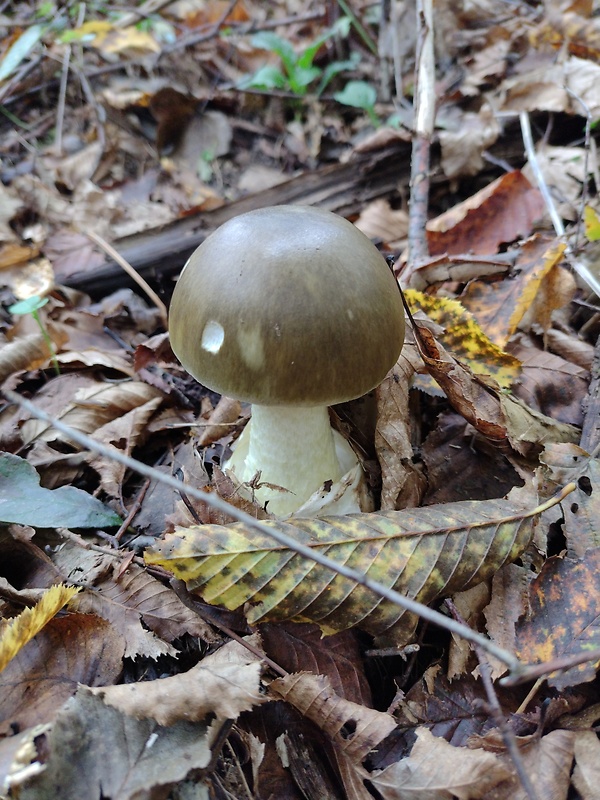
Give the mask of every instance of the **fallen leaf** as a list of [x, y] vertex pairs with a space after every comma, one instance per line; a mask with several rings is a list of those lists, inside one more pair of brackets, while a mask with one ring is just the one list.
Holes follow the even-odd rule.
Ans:
[[323, 638], [317, 625], [311, 624], [282, 622], [273, 624], [267, 623], [260, 626], [260, 633], [266, 654], [288, 672], [310, 672], [327, 677], [335, 693], [340, 697], [369, 707], [373, 706], [371, 690], [363, 668], [358, 635], [353, 631], [346, 631]]
[[60, 585], [54, 585], [46, 591], [33, 608], [27, 608], [0, 628], [0, 673], [17, 654], [50, 620], [54, 618], [63, 607], [79, 592], [79, 588]]
[[[161, 725], [171, 726], [180, 721], [198, 722], [213, 714], [220, 720], [235, 719], [242, 713], [265, 701], [260, 689], [261, 659], [242, 645], [234, 641], [230, 641], [214, 654], [206, 656], [200, 663], [187, 672], [146, 682], [104, 687], [90, 690], [105, 703], [136, 719], [153, 719]], [[251, 640], [255, 647], [259, 645], [258, 637]]]
[[11, 777], [12, 792], [18, 791], [20, 800], [77, 800], [101, 797], [134, 800], [156, 794], [158, 787], [167, 787], [185, 778], [191, 771], [207, 767], [211, 759], [211, 744], [218, 731], [197, 723], [179, 722], [169, 727], [158, 726], [153, 720], [135, 720], [104, 704], [85, 687], [80, 687], [76, 695], [61, 708], [50, 730], [28, 732], [23, 737], [30, 763]]
[[534, 188], [520, 171], [513, 171], [502, 176], [467, 200], [427, 223], [427, 238], [431, 254], [448, 253], [458, 254], [462, 253], [489, 254], [496, 253], [500, 245], [529, 235], [534, 222], [542, 216], [544, 205], [538, 189]]
[[[277, 526], [294, 538], [423, 603], [466, 588], [494, 574], [503, 563], [514, 560], [527, 545], [531, 536], [537, 510], [520, 508], [508, 500], [452, 503], [435, 507], [317, 519], [295, 519], [289, 522], [265, 521], [267, 527]], [[175, 531], [146, 551], [145, 562], [167, 569], [186, 582], [190, 591], [200, 594], [207, 603], [224, 605], [231, 610], [244, 607], [249, 622], [284, 620], [317, 622], [326, 635], [355, 626], [397, 644], [407, 642], [417, 625], [417, 618], [359, 585], [275, 543], [267, 534], [246, 528], [242, 523], [225, 526], [205, 525]]]
[[[549, 276], [563, 257], [565, 247], [563, 243], [537, 235], [522, 244], [512, 275], [512, 279], [492, 282], [474, 281], [470, 282], [460, 299], [464, 307], [471, 312], [485, 333], [498, 347], [503, 348], [517, 328], [538, 294], [549, 280]], [[553, 298], [553, 302], [558, 300], [561, 304], [552, 306], [557, 309], [562, 306], [562, 294], [556, 293]], [[549, 323], [549, 316], [545, 322]]]
[[109, 527], [121, 524], [121, 518], [97, 499], [84, 491], [72, 486], [66, 486], [51, 490], [40, 487], [40, 477], [34, 468], [25, 460], [9, 453], [0, 454], [0, 519], [4, 522], [10, 522], [46, 528], [70, 527], [81, 528]]
[[21, 729], [50, 721], [55, 717], [62, 703], [75, 693], [79, 684], [93, 685], [104, 685], [117, 680], [122, 670], [122, 661], [124, 650], [124, 641], [107, 622], [95, 616], [78, 614], [53, 619], [14, 657], [0, 674], [0, 727], [6, 735], [10, 725]]
[[[530, 585], [530, 609], [527, 618], [517, 626], [517, 655], [524, 661], [530, 663], [544, 663], [561, 656], [574, 655], [600, 648], [600, 547], [587, 552], [584, 559], [576, 560], [568, 558], [552, 557], [545, 562], [539, 574]], [[596, 677], [597, 662], [586, 662], [562, 672], [549, 675], [547, 679], [550, 685], [560, 690], [592, 680]]]
[[583, 800], [595, 800], [595, 796], [600, 785], [600, 742], [595, 731], [578, 731], [575, 735], [574, 749], [575, 765], [573, 776], [573, 785]]
[[[435, 297], [410, 289], [404, 293], [413, 314], [419, 309], [444, 330], [437, 337], [438, 341], [458, 359], [467, 365], [474, 373], [491, 376], [501, 387], [508, 388], [518, 379], [520, 372], [520, 361], [502, 350], [503, 343], [498, 343], [489, 337], [487, 330], [481, 328], [475, 315], [470, 312], [469, 307], [454, 299], [443, 297]], [[419, 383], [419, 388], [427, 388]]]
[[269, 687], [269, 693], [294, 705], [305, 716], [327, 733], [340, 749], [356, 763], [361, 763], [372, 750], [396, 728], [396, 722], [390, 714], [377, 711], [341, 698], [335, 694], [327, 677], [308, 673], [298, 673], [274, 680]]
[[391, 765], [370, 779], [384, 800], [456, 800], [481, 800], [510, 774], [497, 756], [482, 751], [454, 747], [442, 739], [434, 737], [426, 728], [417, 730], [417, 738], [409, 757]]

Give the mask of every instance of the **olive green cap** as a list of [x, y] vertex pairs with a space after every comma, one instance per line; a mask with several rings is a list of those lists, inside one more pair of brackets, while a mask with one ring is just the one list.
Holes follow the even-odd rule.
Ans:
[[398, 358], [404, 339], [404, 311], [396, 281], [382, 255], [366, 236], [347, 220], [329, 211], [304, 206], [277, 206], [254, 210], [231, 219], [209, 236], [190, 257], [176, 286], [170, 308], [170, 335], [172, 348], [185, 368], [203, 385], [227, 396], [265, 405], [329, 405], [359, 397], [379, 384]]

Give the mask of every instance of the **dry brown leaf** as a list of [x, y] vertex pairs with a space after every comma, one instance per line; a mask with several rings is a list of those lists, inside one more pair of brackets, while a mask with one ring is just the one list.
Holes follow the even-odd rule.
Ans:
[[50, 356], [50, 351], [41, 333], [35, 333], [20, 337], [7, 344], [3, 344], [0, 350], [0, 383], [4, 381], [16, 372], [35, 369], [41, 366]]
[[[586, 164], [585, 148], [551, 146], [544, 143], [539, 145], [536, 150], [536, 159], [545, 181], [556, 203], [559, 214], [565, 219], [573, 221], [577, 219], [585, 175], [584, 169]], [[535, 180], [531, 167], [528, 163], [523, 169], [523, 173], [531, 182]], [[598, 72], [600, 78], [600, 66]]]
[[[106, 703], [137, 719], [152, 718], [161, 725], [169, 726], [181, 720], [191, 722], [200, 721], [213, 714], [219, 719], [237, 719], [240, 714], [265, 701], [260, 689], [261, 659], [237, 642], [231, 641], [214, 654], [207, 656], [196, 666], [185, 673], [140, 683], [105, 687], [92, 691]], [[259, 647], [259, 639], [255, 636], [246, 640], [255, 647]]]
[[512, 342], [507, 349], [522, 362], [522, 370], [519, 383], [514, 388], [515, 394], [532, 409], [537, 410], [559, 422], [581, 426], [583, 420], [582, 403], [588, 391], [589, 375], [587, 371], [576, 364], [543, 350], [529, 337], [522, 335]]
[[95, 616], [80, 614], [70, 614], [64, 617], [52, 619], [41, 632], [20, 651], [0, 674], [0, 727], [6, 735], [12, 725], [21, 729], [49, 721], [54, 718], [62, 703], [75, 693], [78, 684], [101, 685], [115, 681], [121, 672], [124, 649], [124, 641], [108, 622]]
[[500, 133], [500, 125], [492, 109], [488, 104], [484, 103], [478, 112], [464, 112], [456, 119], [451, 120], [451, 126], [439, 132], [439, 138], [442, 150], [442, 167], [447, 177], [452, 178], [460, 176], [473, 176], [482, 170], [485, 164], [482, 153], [494, 144]]
[[500, 245], [529, 235], [534, 222], [542, 216], [544, 205], [539, 189], [533, 187], [521, 171], [513, 171], [502, 176], [471, 197], [427, 223], [427, 238], [431, 255], [446, 253], [454, 254], [469, 253], [485, 255], [496, 253]]
[[[567, 800], [569, 788], [571, 766], [573, 761], [574, 745], [576, 733], [564, 730], [555, 730], [540, 738], [532, 737], [529, 743], [519, 748], [525, 770], [536, 790], [539, 800]], [[499, 786], [490, 794], [490, 800], [530, 800], [517, 777], [513, 774], [512, 778]], [[504, 755], [502, 759], [507, 768], [513, 772], [512, 763], [508, 756]]]
[[[166, 797], [172, 785], [184, 780], [190, 771], [207, 767], [211, 759], [211, 748], [222, 726], [217, 722], [210, 727], [196, 723], [181, 722], [169, 727], [158, 726], [153, 720], [135, 720], [104, 704], [84, 686], [59, 710], [55, 722], [44, 729], [37, 728], [24, 732], [19, 739], [20, 747], [16, 753], [8, 753], [6, 760], [9, 765], [11, 794], [16, 795], [22, 800], [78, 800], [103, 797], [121, 800], [139, 800], [152, 797]], [[194, 790], [206, 788], [197, 777], [194, 783]], [[0, 761], [3, 754], [0, 740]]]
[[[104, 382], [84, 377], [80, 380], [70, 374], [53, 379], [36, 396], [37, 404], [54, 415], [64, 423], [84, 433], [93, 434], [103, 425], [142, 405], [150, 400], [163, 396], [162, 392], [140, 381], [125, 381], [118, 383]], [[47, 423], [39, 420], [29, 419], [22, 425], [21, 432], [24, 443], [29, 444], [39, 438], [48, 441], [62, 440], [64, 436]], [[52, 399], [50, 405], [45, 400], [47, 395]], [[71, 384], [76, 387], [79, 382], [80, 388], [70, 389]]]
[[347, 631], [324, 638], [316, 624], [280, 622], [275, 624], [265, 623], [259, 627], [266, 654], [288, 672], [311, 672], [329, 677], [333, 689], [340, 697], [369, 707], [373, 706], [372, 693], [365, 674], [360, 647], [360, 637], [356, 631]]
[[400, 249], [401, 244], [406, 238], [408, 231], [408, 213], [402, 209], [392, 209], [388, 200], [380, 198], [373, 201], [365, 206], [355, 222], [356, 227], [371, 239], [384, 241], [391, 250]]
[[[126, 657], [134, 658], [139, 655], [155, 657], [161, 652], [169, 652], [175, 656], [177, 651], [164, 645], [187, 633], [206, 642], [215, 643], [218, 639], [207, 624], [200, 617], [185, 606], [170, 587], [166, 586], [135, 564], [130, 564], [125, 573], [116, 579], [112, 575], [94, 583], [76, 599], [77, 608], [84, 613], [93, 613], [110, 621], [122, 634], [126, 642]], [[159, 637], [163, 642], [158, 642], [152, 633]]]
[[310, 673], [296, 673], [277, 679], [269, 685], [269, 691], [271, 695], [289, 702], [305, 716], [327, 733], [340, 749], [356, 763], [362, 762], [366, 756], [396, 728], [396, 722], [390, 714], [377, 711], [344, 699], [335, 694], [327, 677]]
[[600, 741], [595, 731], [594, 730], [575, 732], [574, 754], [576, 763], [572, 779], [574, 788], [579, 792], [582, 800], [596, 800], [600, 783]]
[[421, 364], [416, 348], [406, 345], [396, 364], [376, 391], [377, 403], [377, 419], [375, 435], [375, 447], [382, 474], [381, 510], [390, 510], [418, 506], [423, 487], [423, 478], [412, 464], [413, 452], [411, 437], [408, 394], [411, 379]]
[[[461, 296], [461, 303], [472, 313], [491, 340], [501, 347], [505, 347], [510, 337], [515, 331], [541, 291], [548, 297], [547, 290], [543, 289], [564, 253], [564, 244], [548, 238], [536, 235], [522, 245], [515, 266], [513, 279], [492, 282], [472, 281]], [[548, 309], [546, 317], [547, 323], [552, 310], [561, 306], [564, 293], [557, 292], [547, 303]], [[560, 277], [553, 280], [555, 290]]]
[[[162, 395], [159, 395], [103, 425], [94, 432], [93, 437], [105, 445], [111, 450], [129, 456], [135, 447], [145, 441], [148, 422], [163, 400]], [[121, 495], [122, 485], [127, 468], [122, 464], [106, 456], [90, 456], [89, 463], [99, 475], [101, 487], [109, 497], [119, 499]]]
[[509, 776], [510, 772], [495, 755], [478, 750], [471, 750], [450, 745], [443, 739], [435, 737], [425, 727], [417, 730], [417, 738], [409, 757], [391, 765], [370, 779], [384, 800], [456, 800], [480, 800], [490, 797], [488, 793]]
[[[490, 589], [489, 582], [483, 582], [455, 595], [452, 600], [462, 620], [471, 628], [476, 630], [480, 628], [479, 622], [484, 608], [490, 600]], [[447, 676], [450, 681], [466, 673], [473, 656], [473, 646], [462, 637], [452, 634], [448, 655], [448, 663]]]
[[[514, 652], [516, 648], [516, 625], [519, 618], [524, 615], [527, 609], [529, 580], [532, 573], [528, 568], [515, 564], [508, 564], [501, 568], [492, 579], [491, 600], [484, 610], [487, 631], [494, 642], [508, 652]], [[506, 665], [488, 653], [487, 658], [492, 670], [492, 676], [494, 680], [505, 674], [506, 670]]]

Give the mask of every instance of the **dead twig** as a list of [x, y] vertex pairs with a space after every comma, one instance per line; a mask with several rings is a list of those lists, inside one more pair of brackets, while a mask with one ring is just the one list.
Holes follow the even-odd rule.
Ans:
[[[565, 238], [565, 230], [563, 222], [559, 214], [537, 159], [528, 112], [522, 111], [519, 116], [524, 144], [528, 160], [534, 174], [536, 182], [543, 198], [557, 236]], [[600, 296], [600, 283], [590, 270], [588, 266], [576, 257], [572, 246], [567, 241], [565, 253], [572, 268], [599, 298]]]
[[166, 330], [168, 323], [168, 316], [166, 306], [160, 298], [147, 282], [117, 251], [99, 235], [92, 231], [84, 231], [85, 235], [101, 247], [103, 251], [113, 259], [126, 273], [140, 287], [159, 310], [163, 324]]
[[[499, 730], [522, 787], [530, 800], [539, 800], [538, 795], [526, 770], [520, 753], [515, 734], [506, 719], [493, 684], [489, 662], [484, 651], [476, 644], [471, 643], [479, 661], [482, 682], [495, 724]], [[444, 604], [448, 608], [454, 619], [466, 625], [452, 600], [447, 599]]]
[[435, 64], [433, 44], [433, 17], [431, 0], [417, 0], [417, 19], [418, 31], [416, 77], [415, 123], [411, 162], [411, 172], [408, 233], [409, 263], [408, 270], [410, 274], [416, 264], [428, 256], [426, 228], [429, 194], [430, 151], [435, 119]]

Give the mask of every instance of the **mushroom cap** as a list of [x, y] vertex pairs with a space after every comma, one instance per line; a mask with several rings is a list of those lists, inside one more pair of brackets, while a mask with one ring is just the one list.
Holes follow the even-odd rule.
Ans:
[[397, 359], [404, 341], [404, 311], [396, 281], [382, 255], [366, 236], [347, 220], [329, 211], [303, 206], [278, 206], [259, 209], [232, 218], [210, 235], [194, 252], [183, 269], [172, 298], [169, 323], [172, 348], [185, 368], [202, 384], [222, 394], [263, 405], [330, 405], [359, 397], [379, 384]]

